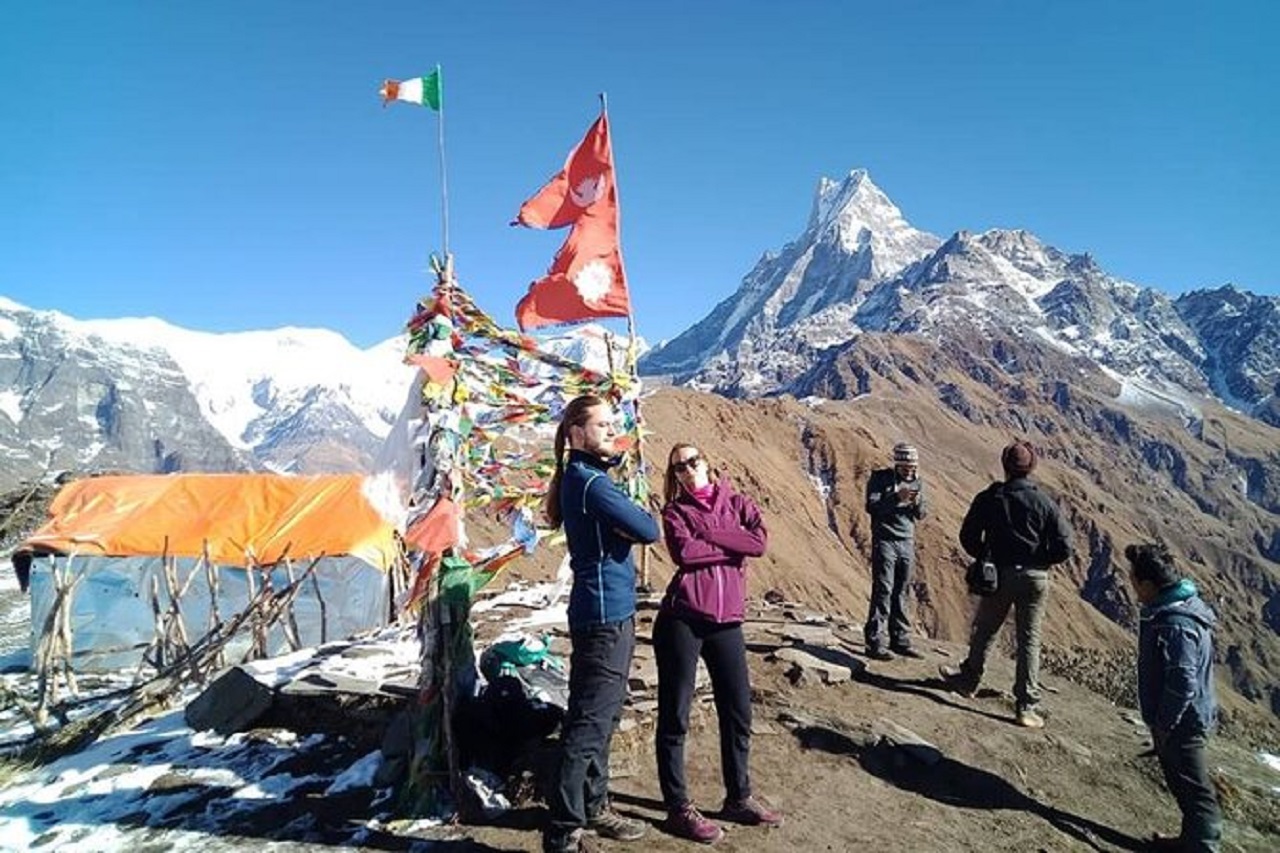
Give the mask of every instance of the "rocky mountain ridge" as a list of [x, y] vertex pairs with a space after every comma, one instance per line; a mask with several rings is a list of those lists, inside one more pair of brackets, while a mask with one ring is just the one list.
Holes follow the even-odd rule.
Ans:
[[214, 334], [185, 330], [154, 318], [81, 321], [54, 311], [37, 311], [0, 299], [0, 487], [48, 476], [64, 470], [80, 473], [109, 470], [142, 472], [268, 470], [310, 472], [362, 469], [376, 453], [405, 401], [413, 371], [401, 363], [404, 341], [395, 338], [367, 350], [359, 350], [333, 331], [310, 329]]
[[671, 374], [676, 381], [739, 397], [796, 391], [795, 380], [823, 358], [824, 351], [848, 343], [867, 331], [922, 335], [938, 341], [950, 336], [1039, 336], [1052, 345], [1160, 393], [1214, 397], [1271, 425], [1280, 425], [1280, 299], [1246, 293], [1230, 286], [1190, 292], [1174, 299], [1155, 288], [1139, 286], [1110, 275], [1089, 254], [1071, 254], [1044, 243], [1028, 231], [995, 229], [979, 234], [959, 230], [944, 242], [912, 228], [863, 170], [855, 170], [840, 185], [823, 178], [815, 195], [814, 210], [803, 233], [776, 254], [767, 254], [744, 278], [738, 291], [685, 332], [649, 353], [641, 362], [642, 373]]
[[[182, 329], [155, 318], [83, 321], [52, 311], [34, 310], [0, 297], [0, 492], [68, 470], [76, 475], [105, 471], [149, 472], [267, 470], [302, 473], [369, 470], [408, 399], [415, 369], [402, 364], [406, 341], [401, 335], [362, 351], [331, 330], [294, 328], [217, 334]], [[540, 339], [542, 348], [603, 371], [625, 359], [628, 340], [594, 323]], [[648, 345], [638, 338], [636, 348], [642, 353]]]

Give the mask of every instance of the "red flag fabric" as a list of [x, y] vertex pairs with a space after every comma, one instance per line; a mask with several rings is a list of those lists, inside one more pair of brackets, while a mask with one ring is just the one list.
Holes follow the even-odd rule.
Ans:
[[454, 501], [446, 496], [441, 496], [427, 513], [412, 524], [405, 532], [405, 540], [424, 553], [440, 553], [458, 543], [458, 534], [461, 510]]
[[452, 379], [459, 369], [459, 365], [457, 361], [441, 357], [422, 354], [417, 354], [407, 358], [406, 363], [420, 368], [430, 381], [443, 386]]
[[568, 158], [564, 168], [521, 207], [515, 223], [542, 229], [573, 227], [555, 257], [546, 276], [532, 283], [526, 296], [517, 304], [516, 317], [521, 329], [611, 316], [626, 317], [631, 313], [619, 243], [619, 213], [607, 117], [603, 112]]

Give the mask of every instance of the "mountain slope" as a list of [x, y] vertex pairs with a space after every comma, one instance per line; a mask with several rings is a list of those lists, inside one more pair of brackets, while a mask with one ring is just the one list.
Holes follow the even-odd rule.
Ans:
[[[1213, 404], [1188, 421], [1182, 408], [1115, 381], [1098, 369], [1080, 374], [1079, 362], [1034, 339], [988, 347], [957, 339], [942, 347], [916, 337], [871, 334], [807, 377], [806, 391], [834, 397], [856, 382], [865, 390], [857, 400], [735, 400], [682, 389], [662, 389], [645, 402], [646, 417], [654, 435], [645, 442], [657, 461], [675, 441], [695, 440], [707, 458], [758, 498], [770, 528], [770, 552], [754, 563], [752, 587], [757, 595], [775, 586], [797, 600], [862, 621], [870, 585], [870, 530], [862, 499], [870, 470], [887, 465], [894, 442], [908, 438], [920, 447], [922, 475], [929, 480], [932, 509], [918, 531], [918, 568], [913, 590], [916, 625], [927, 636], [959, 642], [967, 636], [972, 604], [963, 584], [964, 558], [955, 539], [971, 497], [999, 475], [999, 450], [1014, 435], [1029, 437], [1044, 456], [1036, 476], [1059, 501], [1075, 532], [1075, 558], [1055, 571], [1045, 635], [1047, 660], [1069, 657], [1074, 649], [1115, 654], [1131, 652], [1137, 612], [1120, 554], [1127, 543], [1160, 538], [1167, 542], [1222, 616], [1218, 645], [1221, 676], [1265, 715], [1280, 714], [1280, 430]], [[670, 571], [661, 548], [654, 550], [658, 586]]]
[[1179, 297], [1173, 304], [1184, 320], [1206, 344], [1205, 370], [1210, 386], [1219, 397], [1274, 426], [1280, 426], [1280, 298], [1258, 296], [1225, 286], [1217, 289], [1190, 292]]
[[413, 372], [400, 363], [404, 344], [396, 338], [363, 352], [332, 331], [299, 329], [225, 334], [194, 333], [153, 318], [81, 322], [54, 311], [35, 311], [7, 300], [0, 300], [0, 486], [58, 471], [117, 470], [139, 471], [275, 469], [301, 472], [361, 469], [377, 450], [400, 409]]

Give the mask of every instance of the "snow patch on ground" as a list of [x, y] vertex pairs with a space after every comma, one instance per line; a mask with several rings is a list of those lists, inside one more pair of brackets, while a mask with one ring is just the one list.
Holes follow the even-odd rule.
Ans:
[[10, 390], [0, 391], [0, 412], [9, 418], [15, 425], [21, 422], [25, 414], [22, 408], [23, 395]]

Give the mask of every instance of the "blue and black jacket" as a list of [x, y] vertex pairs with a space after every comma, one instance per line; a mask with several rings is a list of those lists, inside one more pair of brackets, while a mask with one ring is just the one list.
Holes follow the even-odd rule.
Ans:
[[1194, 583], [1187, 578], [1162, 590], [1156, 600], [1141, 609], [1139, 632], [1138, 688], [1141, 715], [1144, 721], [1158, 738], [1165, 736], [1186, 721], [1193, 731], [1211, 731], [1215, 726], [1218, 710], [1213, 677], [1213, 652], [1212, 633], [1216, 623], [1216, 615], [1200, 597]]
[[650, 544], [659, 540], [659, 526], [653, 516], [636, 505], [609, 477], [608, 469], [617, 463], [572, 449], [560, 485], [559, 500], [573, 574], [573, 583], [569, 598], [568, 619], [571, 632], [595, 625], [618, 622], [634, 615], [636, 575], [631, 550], [634, 543]]

